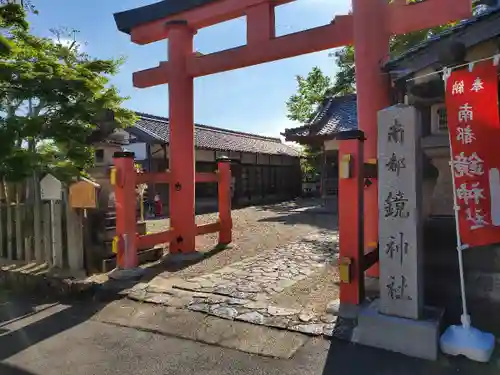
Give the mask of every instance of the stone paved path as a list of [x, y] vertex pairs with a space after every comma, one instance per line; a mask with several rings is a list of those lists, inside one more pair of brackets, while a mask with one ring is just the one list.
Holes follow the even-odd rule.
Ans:
[[282, 292], [296, 283], [320, 271], [329, 264], [336, 263], [338, 254], [338, 238], [335, 231], [318, 231], [305, 236], [300, 240], [286, 244], [222, 268], [214, 272], [183, 280], [177, 280], [165, 287], [154, 280], [149, 284], [140, 284], [130, 292], [129, 298], [150, 303], [155, 303], [205, 313], [225, 319], [236, 320], [314, 335], [336, 336], [341, 337], [347, 334], [352, 325], [337, 317], [338, 309], [338, 301], [332, 301], [324, 312], [318, 314], [309, 308], [297, 309], [274, 305], [270, 300], [272, 296]]
[[234, 297], [255, 300], [259, 294], [270, 295], [283, 292], [285, 288], [289, 287], [297, 282], [306, 278], [328, 263], [335, 261], [338, 254], [336, 233], [323, 231], [309, 235], [299, 241], [279, 247], [274, 250], [232, 264], [213, 273], [189, 279], [185, 284], [176, 287], [196, 292], [212, 293]]

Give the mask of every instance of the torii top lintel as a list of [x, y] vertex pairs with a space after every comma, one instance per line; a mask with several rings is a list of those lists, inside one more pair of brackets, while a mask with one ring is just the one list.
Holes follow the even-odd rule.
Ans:
[[[358, 14], [336, 16], [330, 24], [300, 32], [279, 37], [275, 37], [274, 7], [296, 0], [165, 0], [158, 3], [115, 14], [115, 20], [119, 30], [131, 35], [132, 41], [138, 44], [146, 44], [168, 38], [169, 29], [165, 23], [182, 20], [195, 30], [246, 15], [247, 19], [247, 45], [232, 49], [201, 56], [194, 54], [187, 62], [187, 71], [190, 76], [197, 77], [250, 66], [281, 59], [338, 47], [354, 43], [353, 28], [354, 22], [362, 22], [361, 17], [370, 15]], [[381, 6], [385, 6], [385, 19], [380, 21], [381, 30], [385, 27], [387, 35], [393, 34], [397, 35], [436, 26], [470, 17], [472, 11], [471, 0], [428, 0], [408, 5], [406, 0], [395, 0], [389, 4], [381, 2]], [[142, 88], [169, 83], [169, 62], [161, 62], [159, 66], [134, 73], [134, 86]]]

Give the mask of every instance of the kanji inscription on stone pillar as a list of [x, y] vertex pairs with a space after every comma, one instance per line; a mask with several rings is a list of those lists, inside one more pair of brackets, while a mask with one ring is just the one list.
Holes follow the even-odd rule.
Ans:
[[422, 294], [423, 281], [421, 277], [422, 236], [421, 229], [421, 184], [420, 125], [417, 111], [414, 107], [405, 105], [396, 105], [378, 112], [379, 194], [378, 193], [379, 208], [380, 287], [380, 312], [384, 314], [416, 319], [420, 317], [423, 303]]

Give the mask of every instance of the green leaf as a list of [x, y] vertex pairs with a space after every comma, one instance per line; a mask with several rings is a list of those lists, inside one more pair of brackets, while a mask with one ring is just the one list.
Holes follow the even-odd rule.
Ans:
[[[121, 107], [126, 98], [121, 96], [116, 88], [109, 84], [109, 77], [117, 72], [123, 59], [107, 60], [93, 59], [78, 50], [78, 42], [69, 47], [51, 39], [38, 37], [30, 33], [29, 29], [24, 27], [26, 14], [22, 8], [5, 6], [0, 8], [3, 25], [7, 30], [0, 41], [5, 47], [6, 53], [0, 55], [0, 178], [15, 181], [25, 178], [34, 171], [49, 172], [64, 180], [73, 178], [92, 166], [94, 158], [91, 140], [98, 140], [116, 128], [131, 126], [136, 120], [134, 113]], [[104, 121], [104, 114], [110, 111], [114, 112], [114, 121]], [[11, 12], [5, 17], [5, 8]], [[20, 19], [12, 15], [22, 15]]]

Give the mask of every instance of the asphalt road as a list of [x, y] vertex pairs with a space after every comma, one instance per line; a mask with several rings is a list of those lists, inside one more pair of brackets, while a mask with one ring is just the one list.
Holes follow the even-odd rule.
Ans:
[[103, 323], [93, 319], [93, 314], [101, 307], [85, 304], [78, 306], [57, 305], [28, 316], [24, 315], [16, 318], [15, 311], [9, 310], [0, 320], [0, 375], [137, 375], [198, 374], [202, 375], [219, 374], [241, 375], [272, 374], [303, 375], [325, 374], [354, 375], [370, 374], [383, 375], [418, 375], [477, 374], [486, 375], [499, 373], [499, 366], [476, 365], [466, 360], [451, 361], [445, 358], [433, 363], [409, 358], [396, 354], [358, 346], [338, 341], [328, 341], [321, 339], [310, 339], [290, 360], [268, 358], [164, 335]]

